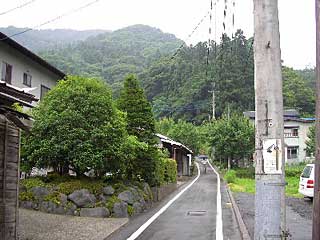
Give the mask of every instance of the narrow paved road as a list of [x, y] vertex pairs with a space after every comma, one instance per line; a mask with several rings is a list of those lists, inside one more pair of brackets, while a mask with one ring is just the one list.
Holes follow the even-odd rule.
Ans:
[[[141, 235], [136, 238], [138, 240], [186, 240], [192, 239], [203, 240], [211, 240], [216, 239], [216, 219], [217, 207], [216, 203], [217, 195], [217, 178], [213, 171], [208, 167], [205, 175], [202, 166], [200, 166], [201, 172], [200, 178], [185, 192], [163, 213], [149, 226], [143, 231]], [[223, 229], [224, 239], [241, 239], [239, 233], [237, 223], [234, 219], [234, 216], [228, 200], [227, 192], [225, 191], [225, 186], [222, 186], [222, 207]], [[135, 219], [133, 221], [111, 236], [108, 240], [115, 240], [126, 239], [154, 214], [154, 211], [153, 214], [146, 214], [146, 216]], [[161, 205], [157, 208], [160, 209]]]

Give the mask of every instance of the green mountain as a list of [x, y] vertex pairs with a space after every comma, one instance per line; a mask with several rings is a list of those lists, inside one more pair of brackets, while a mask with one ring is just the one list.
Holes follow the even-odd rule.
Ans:
[[73, 74], [98, 77], [103, 79], [112, 86], [117, 93], [126, 74], [133, 73], [139, 75], [154, 62], [163, 56], [167, 56], [173, 53], [183, 42], [171, 34], [164, 33], [158, 29], [143, 25], [134, 25], [109, 33], [101, 34], [94, 37], [91, 37], [84, 41], [54, 49], [40, 52], [40, 55], [63, 71], [69, 74]]
[[[117, 98], [124, 79], [127, 74], [136, 74], [148, 98], [152, 103], [156, 118], [169, 117], [200, 123], [208, 119], [212, 114], [212, 90], [215, 90], [215, 108], [217, 117], [229, 110], [239, 112], [250, 110], [254, 110], [254, 68], [252, 39], [247, 39], [240, 29], [231, 38], [226, 35], [222, 36], [219, 43], [211, 42], [200, 42], [193, 46], [188, 46], [171, 34], [165, 33], [158, 29], [143, 25], [135, 25], [111, 32], [82, 36], [84, 40], [74, 37], [78, 41], [57, 38], [51, 37], [55, 42], [62, 41], [59, 46], [49, 48], [50, 44], [43, 50], [38, 52], [42, 57], [68, 74], [81, 75], [101, 78], [111, 85], [115, 95]], [[298, 71], [291, 68], [283, 67], [283, 75], [284, 103], [286, 108], [296, 108], [305, 116], [313, 116], [315, 106], [315, 73], [314, 69], [307, 69]], [[26, 42], [31, 42], [35, 45], [42, 45], [42, 30], [32, 38], [25, 37]], [[72, 30], [69, 35], [73, 34]]]
[[[104, 30], [90, 30], [80, 31], [68, 29], [57, 29], [49, 30], [51, 29], [38, 30], [34, 29], [34, 30], [27, 32], [23, 34], [12, 37], [15, 40], [21, 44], [34, 52], [38, 52], [42, 50], [51, 49], [60, 46], [72, 43], [79, 41], [82, 41], [90, 37], [95, 36], [99, 34], [108, 32], [110, 31]], [[19, 28], [12, 26], [4, 28], [0, 28], [0, 31], [9, 36], [27, 30], [27, 28]]]

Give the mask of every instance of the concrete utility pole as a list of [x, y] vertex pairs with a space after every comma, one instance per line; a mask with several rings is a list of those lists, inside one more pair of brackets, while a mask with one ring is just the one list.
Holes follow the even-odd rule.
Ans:
[[255, 154], [256, 170], [255, 223], [254, 239], [282, 239], [286, 236], [285, 213], [285, 190], [284, 167], [284, 151], [283, 128], [283, 107], [282, 84], [281, 65], [280, 42], [278, 11], [278, 0], [254, 0], [254, 34], [255, 38], [254, 43], [255, 77], [255, 97], [256, 115], [255, 119], [256, 129], [256, 150]]
[[315, 173], [314, 195], [313, 218], [313, 223], [312, 240], [320, 240], [320, 180], [320, 124], [320, 120], [319, 122], [320, 116], [320, 34], [319, 30], [320, 24], [320, 0], [315, 0], [316, 22], [316, 72], [317, 76], [316, 89], [317, 89], [316, 94], [317, 101], [316, 102], [316, 150]]

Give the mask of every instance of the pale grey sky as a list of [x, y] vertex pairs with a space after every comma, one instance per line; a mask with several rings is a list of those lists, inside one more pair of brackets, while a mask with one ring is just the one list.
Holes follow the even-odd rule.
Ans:
[[[124, 0], [102, 0], [87, 8], [42, 27], [43, 28], [67, 28], [80, 30], [89, 29], [101, 29], [114, 30], [134, 24], [144, 24], [159, 28], [165, 32], [172, 33], [183, 40], [186, 40], [193, 29], [203, 16], [208, 12], [210, 4], [210, 0]], [[281, 42], [282, 56], [285, 65], [300, 69], [308, 66], [310, 67], [315, 65], [315, 32], [314, 1], [310, 0], [279, 0], [279, 7]], [[73, 9], [92, 1], [93, 0], [36, 0], [32, 4], [5, 15], [0, 15], [0, 26], [5, 27], [11, 25], [19, 27], [32, 27]], [[236, 4], [236, 9], [227, 11], [230, 17], [232, 12], [235, 12], [235, 29], [240, 28], [244, 30], [245, 34], [249, 37], [253, 35], [253, 0], [235, 0]], [[200, 40], [204, 41], [208, 39], [208, 34], [209, 18], [207, 17], [204, 22], [198, 30], [188, 41], [188, 43], [194, 43]], [[215, 18], [217, 22], [217, 30], [213, 31], [212, 38], [219, 37], [222, 31], [223, 13], [222, 9], [224, 1], [220, 0], [217, 7], [217, 19], [213, 15], [212, 26], [215, 27]], [[1, 11], [4, 11], [28, 1], [29, 0], [16, 0], [2, 1], [1, 6]], [[231, 20], [227, 17], [227, 32], [230, 33], [233, 31]]]

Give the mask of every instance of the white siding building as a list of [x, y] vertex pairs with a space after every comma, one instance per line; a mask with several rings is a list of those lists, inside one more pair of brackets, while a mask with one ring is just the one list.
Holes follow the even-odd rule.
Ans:
[[[311, 126], [314, 125], [315, 119], [313, 118], [300, 118], [299, 113], [295, 110], [284, 110], [284, 132], [285, 154], [285, 161], [290, 164], [293, 163], [303, 162], [310, 159], [306, 153], [306, 140], [308, 139], [307, 135]], [[249, 118], [253, 124], [255, 124], [254, 120], [255, 120], [255, 111], [250, 111], [248, 112], [244, 112], [244, 115]]]
[[52, 87], [56, 85], [57, 81], [64, 78], [65, 74], [32, 52], [10, 38], [9, 38], [4, 34], [0, 32], [0, 60], [1, 82], [22, 89], [29, 93], [34, 95], [41, 100], [44, 96]]

